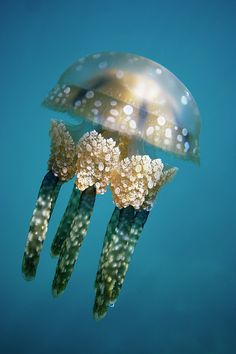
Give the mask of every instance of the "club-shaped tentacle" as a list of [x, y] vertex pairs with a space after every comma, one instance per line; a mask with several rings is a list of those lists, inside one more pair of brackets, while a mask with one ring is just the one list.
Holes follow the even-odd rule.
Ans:
[[103, 266], [104, 263], [105, 265], [106, 259], [108, 246], [111, 241], [115, 236], [116, 238], [116, 227], [118, 223], [120, 215], [120, 211], [122, 211], [117, 207], [115, 207], [111, 218], [107, 227], [106, 233], [104, 239], [102, 251], [100, 258], [99, 265], [98, 269], [94, 286], [95, 286], [96, 294], [96, 298], [93, 310], [95, 319], [99, 319], [106, 315], [108, 305], [107, 304], [104, 300], [102, 295], [104, 291], [103, 276], [102, 270]]
[[75, 185], [74, 185], [70, 199], [66, 209], [59, 226], [51, 247], [51, 252], [53, 256], [57, 256], [59, 255], [61, 251], [62, 245], [64, 241], [68, 235], [71, 229], [71, 226], [75, 217], [77, 214], [79, 207], [81, 192], [77, 189]]
[[80, 198], [78, 209], [74, 218], [71, 225], [69, 235], [65, 239], [62, 245], [61, 250], [60, 256], [58, 262], [55, 275], [52, 286], [52, 291], [54, 296], [58, 295], [65, 289], [70, 278], [76, 261], [78, 257], [79, 251], [87, 231], [90, 221], [93, 209], [96, 196], [96, 190], [94, 186], [92, 186], [83, 191]]
[[[153, 181], [152, 188], [148, 190], [148, 193], [144, 192], [137, 196], [135, 202], [133, 199], [133, 194], [130, 194], [132, 200], [128, 201], [130, 193], [126, 193], [126, 198], [123, 194], [122, 188], [119, 189], [118, 197], [116, 192], [116, 200], [121, 207], [123, 202], [124, 204], [131, 203], [137, 206], [140, 200], [143, 204], [135, 211], [133, 219], [131, 223], [131, 227], [126, 229], [126, 234], [122, 233], [124, 231], [121, 217], [116, 223], [112, 222], [113, 216], [112, 217], [109, 225], [113, 225], [113, 228], [108, 226], [102, 253], [95, 285], [96, 289], [96, 295], [94, 309], [94, 318], [99, 319], [106, 315], [109, 305], [113, 304], [118, 298], [135, 246], [141, 234], [148, 217], [151, 208], [156, 198], [156, 195], [159, 190], [176, 172], [175, 168], [162, 172], [162, 168], [160, 165], [159, 176], [153, 176], [152, 183]], [[143, 165], [141, 164], [143, 168], [137, 167], [138, 173], [144, 172]], [[117, 249], [118, 253], [115, 258], [114, 253], [114, 247]], [[132, 174], [128, 166], [126, 164], [127, 173]], [[113, 184], [113, 194], [118, 186], [114, 185]], [[127, 188], [127, 180], [121, 179], [125, 183]], [[157, 172], [155, 163], [152, 167]], [[140, 186], [136, 185], [137, 189], [141, 190]], [[124, 209], [122, 209], [119, 214], [122, 215]], [[145, 195], [144, 202], [142, 197], [143, 193]], [[124, 168], [122, 172], [124, 178]], [[143, 163], [146, 159], [142, 159]], [[135, 170], [135, 162], [133, 165]], [[152, 186], [150, 182], [148, 186]], [[122, 238], [118, 236], [122, 234]]]
[[93, 311], [95, 319], [100, 319], [105, 316], [109, 305], [115, 302], [114, 295], [114, 291], [117, 283], [118, 284], [122, 285], [123, 281], [123, 273], [126, 272], [127, 265], [127, 252], [129, 245], [129, 241], [127, 235], [129, 236], [135, 215], [135, 209], [131, 206], [127, 207], [122, 209], [121, 208], [117, 225], [115, 227], [117, 216], [114, 212], [110, 222], [110, 228], [108, 225], [107, 235], [102, 254], [102, 261], [97, 275], [96, 288], [96, 297]]
[[101, 282], [101, 275], [102, 277], [101, 270], [101, 265], [105, 262], [106, 252], [107, 247], [106, 246], [110, 239], [112, 239], [112, 237], [116, 235], [116, 227], [118, 223], [120, 214], [120, 209], [117, 207], [115, 207], [111, 218], [108, 224], [105, 236], [104, 238], [102, 252], [100, 258], [99, 265], [95, 282], [96, 283], [94, 285], [96, 290]]
[[49, 219], [50, 219], [54, 204], [60, 189], [61, 185], [59, 178], [54, 175], [52, 171], [49, 171], [45, 176], [42, 182], [39, 192], [36, 204], [30, 224], [28, 237], [25, 249], [22, 265], [22, 271], [26, 279], [30, 280], [35, 276], [40, 254], [46, 234], [48, 226]]
[[36, 272], [41, 250], [45, 239], [49, 221], [59, 193], [62, 183], [73, 177], [75, 173], [76, 147], [70, 135], [63, 124], [53, 120], [50, 133], [51, 137], [51, 154], [48, 163], [48, 167], [49, 171], [45, 176], [42, 182], [36, 204], [30, 224], [29, 232], [24, 253], [22, 267], [22, 271], [25, 277], [29, 280], [35, 277]]
[[135, 211], [133, 207], [128, 207], [128, 208], [120, 210], [120, 216], [125, 212], [124, 216], [127, 217], [127, 212], [129, 212], [129, 208], [133, 209], [132, 221], [129, 217], [129, 227], [125, 229], [123, 227], [123, 222], [122, 218], [115, 223], [112, 222], [113, 218], [115, 222], [115, 216], [112, 216], [110, 224], [114, 226], [112, 230], [108, 225], [107, 233], [109, 234], [105, 239], [99, 269], [97, 273], [95, 286], [96, 290], [96, 297], [93, 311], [95, 319], [100, 319], [104, 317], [108, 311], [108, 307], [115, 303], [119, 295], [135, 246], [138, 240], [150, 212], [146, 210]]
[[[126, 243], [120, 241], [120, 253], [124, 259], [123, 263], [126, 266], [120, 266], [118, 269], [119, 278], [114, 284], [113, 290], [111, 295], [110, 304], [115, 303], [118, 297], [122, 287], [128, 268], [133, 253], [137, 242], [142, 232], [144, 226], [148, 218], [150, 210], [140, 210], [136, 211], [134, 219], [130, 229], [130, 232], [125, 235]], [[117, 228], [121, 227], [119, 224]]]

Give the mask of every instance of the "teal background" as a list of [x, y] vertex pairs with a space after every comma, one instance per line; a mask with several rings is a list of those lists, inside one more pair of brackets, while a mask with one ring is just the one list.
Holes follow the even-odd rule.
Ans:
[[[236, 35], [235, 21], [236, 6], [234, 1], [186, 1], [103, 1], [60, 0], [50, 1], [9, 1], [1, 2], [0, 19], [0, 78], [1, 102], [0, 109], [1, 175], [1, 227], [0, 272], [1, 278], [0, 299], [0, 352], [4, 354], [74, 353], [87, 354], [236, 354], [236, 306], [235, 261], [236, 241], [235, 193], [236, 121], [235, 113]], [[60, 298], [52, 299], [50, 288], [57, 260], [50, 258], [50, 244], [68, 199], [73, 184], [64, 186], [54, 213], [43, 250], [37, 276], [34, 282], [24, 282], [21, 273], [21, 261], [29, 223], [40, 183], [45, 172], [49, 149], [48, 131], [51, 118], [60, 116], [41, 107], [40, 103], [65, 68], [81, 56], [106, 50], [127, 51], [148, 57], [164, 65], [182, 80], [190, 90], [198, 103], [202, 116], [201, 167], [177, 160], [173, 161], [180, 169], [175, 179], [162, 190], [137, 247], [118, 302], [105, 319], [99, 322], [93, 321], [92, 310], [94, 295], [93, 285], [105, 230], [113, 208], [110, 194], [98, 197], [89, 231], [67, 291]]]

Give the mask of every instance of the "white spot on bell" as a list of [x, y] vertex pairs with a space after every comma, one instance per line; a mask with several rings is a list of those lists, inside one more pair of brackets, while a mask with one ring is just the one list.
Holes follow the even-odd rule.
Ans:
[[107, 61], [104, 61], [100, 62], [98, 66], [100, 70], [101, 69], [105, 69], [108, 65]]
[[187, 97], [183, 95], [181, 98], [181, 102], [183, 105], [187, 105], [188, 102]]
[[124, 113], [128, 115], [131, 115], [133, 112], [133, 107], [130, 105], [126, 105], [123, 109]]
[[148, 136], [152, 135], [154, 131], [154, 127], [150, 126], [151, 127], [148, 127], [146, 131], [146, 135]]
[[69, 94], [71, 90], [70, 87], [66, 87], [64, 90], [65, 95], [66, 94]]
[[184, 145], [184, 151], [187, 152], [189, 150], [190, 146], [188, 142], [185, 142]]
[[166, 121], [166, 120], [164, 116], [159, 116], [157, 119], [158, 124], [161, 126], [165, 125]]
[[94, 97], [94, 92], [92, 91], [88, 91], [86, 94], [86, 98], [90, 99]]
[[189, 131], [185, 128], [183, 128], [182, 131], [183, 136], [187, 136], [188, 132]]
[[97, 58], [101, 57], [101, 54], [99, 53], [95, 54], [93, 56], [94, 59], [99, 59]]
[[107, 119], [108, 122], [114, 123], [115, 122], [115, 118], [112, 116], [108, 116]]
[[181, 149], [181, 145], [182, 144], [178, 143], [177, 142], [176, 147], [179, 151]]
[[159, 68], [157, 68], [156, 71], [157, 74], [160, 75], [162, 74], [162, 70]]
[[123, 78], [124, 74], [125, 73], [121, 70], [118, 70], [116, 73], [116, 77], [119, 79]]
[[168, 138], [171, 138], [172, 136], [172, 130], [170, 128], [166, 128], [165, 132], [165, 136]]
[[129, 124], [130, 128], [135, 129], [136, 129], [137, 123], [136, 125], [136, 121], [132, 119], [132, 120], [129, 121]]
[[110, 112], [113, 116], [118, 116], [119, 114], [119, 112], [115, 109], [111, 109]]
[[96, 107], [100, 107], [102, 104], [103, 103], [99, 100], [96, 100], [94, 103], [94, 104]]
[[178, 134], [180, 135], [177, 135], [177, 141], [182, 142], [183, 140], [183, 139], [182, 135]]
[[85, 61], [85, 57], [83, 57], [79, 59], [78, 62], [83, 63]]
[[95, 115], [97, 115], [99, 113], [98, 109], [94, 108], [90, 111]]
[[81, 105], [81, 101], [79, 100], [77, 100], [74, 105], [77, 107], [79, 107]]

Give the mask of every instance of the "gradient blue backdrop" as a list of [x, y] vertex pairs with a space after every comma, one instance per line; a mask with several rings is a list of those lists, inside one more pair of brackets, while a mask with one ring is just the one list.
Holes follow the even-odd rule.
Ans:
[[[68, 0], [14, 1], [1, 1], [0, 26], [0, 54], [1, 102], [0, 109], [1, 175], [1, 190], [0, 307], [0, 352], [4, 354], [66, 354], [70, 353], [89, 354], [236, 354], [236, 311], [235, 256], [236, 250], [235, 183], [236, 137], [235, 95], [236, 53], [235, 2], [225, 0], [171, 1], [96, 1]], [[180, 170], [174, 181], [160, 193], [159, 200], [149, 219], [137, 248], [119, 300], [104, 320], [95, 323], [91, 314], [94, 297], [93, 285], [105, 229], [113, 208], [110, 193], [98, 198], [88, 235], [67, 291], [58, 299], [52, 299], [50, 288], [56, 262], [49, 257], [50, 243], [70, 193], [71, 183], [64, 187], [50, 225], [36, 280], [29, 283], [24, 281], [21, 274], [21, 261], [29, 223], [40, 183], [45, 171], [49, 150], [48, 133], [50, 118], [59, 116], [42, 108], [40, 102], [65, 68], [79, 57], [104, 50], [112, 50], [133, 52], [156, 60], [174, 72], [189, 88], [199, 105], [202, 116], [201, 167], [175, 160]]]

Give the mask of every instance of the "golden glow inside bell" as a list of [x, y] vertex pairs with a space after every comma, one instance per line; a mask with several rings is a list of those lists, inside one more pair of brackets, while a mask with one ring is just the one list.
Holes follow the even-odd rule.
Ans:
[[65, 71], [52, 91], [44, 102], [45, 105], [55, 110], [64, 111], [75, 117], [81, 116], [89, 120], [100, 124], [107, 129], [120, 132], [136, 139], [141, 139], [156, 147], [184, 158], [199, 162], [199, 154], [200, 115], [197, 105], [188, 89], [168, 70], [161, 65], [144, 57], [125, 53], [106, 52], [93, 55], [80, 59]]

